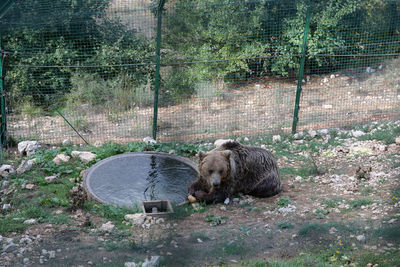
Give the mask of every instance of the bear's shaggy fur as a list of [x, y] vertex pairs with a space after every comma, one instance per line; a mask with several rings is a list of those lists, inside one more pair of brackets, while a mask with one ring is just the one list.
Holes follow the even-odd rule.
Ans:
[[276, 162], [271, 152], [263, 148], [246, 146], [234, 141], [228, 141], [215, 149], [207, 153], [203, 152], [199, 153], [200, 162], [199, 167], [200, 176], [189, 188], [189, 194], [195, 197], [199, 201], [205, 201], [206, 203], [217, 202], [223, 202], [226, 198], [236, 194], [241, 193], [259, 197], [269, 197], [280, 193], [282, 189], [279, 172]]

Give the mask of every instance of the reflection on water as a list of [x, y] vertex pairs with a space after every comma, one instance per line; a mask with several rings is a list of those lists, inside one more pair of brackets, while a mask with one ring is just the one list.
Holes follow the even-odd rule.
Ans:
[[197, 173], [192, 167], [168, 155], [140, 154], [130, 153], [121, 155], [96, 166], [88, 173], [88, 186], [97, 197], [106, 202], [122, 206], [129, 206], [135, 203], [146, 200], [169, 200], [176, 203], [184, 201], [187, 194], [187, 190], [191, 183], [195, 180]]

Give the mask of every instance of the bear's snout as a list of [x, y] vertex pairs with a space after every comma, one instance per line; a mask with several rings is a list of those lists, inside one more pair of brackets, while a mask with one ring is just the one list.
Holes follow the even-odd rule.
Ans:
[[221, 178], [218, 176], [213, 176], [212, 179], [212, 184], [214, 187], [218, 187], [219, 186], [221, 182]]

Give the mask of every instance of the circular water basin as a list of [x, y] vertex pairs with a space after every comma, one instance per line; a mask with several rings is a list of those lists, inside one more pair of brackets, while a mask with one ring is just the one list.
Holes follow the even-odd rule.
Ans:
[[188, 188], [198, 175], [197, 167], [191, 160], [174, 155], [158, 152], [136, 152], [122, 154], [110, 157], [99, 162], [91, 167], [84, 176], [84, 186], [89, 195], [98, 201], [112, 205], [129, 207], [138, 204], [142, 201], [157, 200], [168, 200], [173, 203], [179, 203], [185, 201], [188, 192]]

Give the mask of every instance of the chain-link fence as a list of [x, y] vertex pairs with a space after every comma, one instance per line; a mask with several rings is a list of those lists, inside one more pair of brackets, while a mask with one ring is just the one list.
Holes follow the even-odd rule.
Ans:
[[141, 140], [146, 136], [156, 135], [159, 140], [189, 140], [292, 130], [292, 129], [323, 128], [393, 117], [400, 115], [400, 1], [386, 0], [326, 0], [322, 1], [268, 0], [235, 1], [231, 0], [176, 0], [172, 1], [128, 0], [45, 0], [29, 1], [15, 0], [11, 8], [1, 17], [0, 26], [5, 103], [2, 115], [2, 131], [17, 139], [36, 139], [46, 143], [58, 143], [67, 138], [75, 142], [117, 141], [122, 142]]

